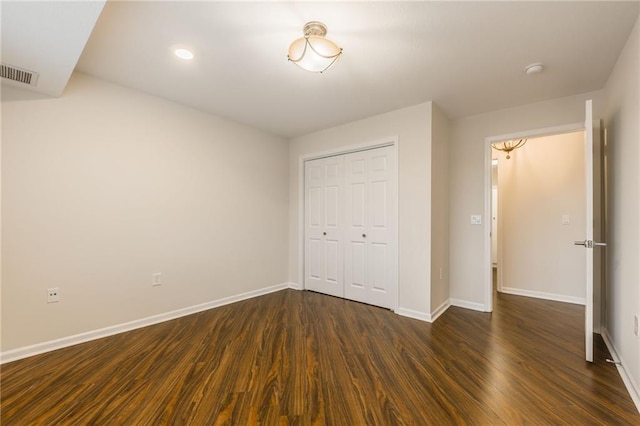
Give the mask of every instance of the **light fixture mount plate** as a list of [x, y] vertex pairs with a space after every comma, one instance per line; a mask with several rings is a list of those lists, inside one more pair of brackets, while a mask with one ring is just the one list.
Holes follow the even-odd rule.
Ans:
[[528, 75], [537, 74], [541, 73], [544, 69], [544, 64], [537, 62], [539, 63], [533, 63], [525, 67], [525, 73]]
[[323, 37], [327, 35], [327, 30], [326, 26], [322, 23], [317, 21], [312, 21], [305, 24], [303, 28], [303, 34], [311, 36], [319, 36]]

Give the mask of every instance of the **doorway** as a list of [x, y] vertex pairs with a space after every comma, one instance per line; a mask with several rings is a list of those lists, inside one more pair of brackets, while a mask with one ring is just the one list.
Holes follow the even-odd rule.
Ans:
[[[510, 283], [511, 277], [507, 278], [503, 273], [504, 262], [516, 254], [511, 251], [505, 252], [504, 249], [513, 250], [510, 245], [505, 247], [502, 237], [508, 232], [517, 239], [520, 234], [531, 234], [530, 220], [536, 220], [538, 206], [546, 204], [546, 200], [531, 205], [529, 210], [523, 210], [528, 217], [516, 218], [515, 224], [510, 224], [510, 229], [504, 229], [505, 222], [500, 220], [503, 213], [502, 208], [505, 204], [505, 197], [500, 192], [498, 183], [496, 190], [498, 194], [497, 205], [496, 229], [492, 230], [494, 220], [485, 220], [484, 254], [485, 252], [484, 295], [485, 312], [493, 312], [494, 281], [494, 260], [492, 246], [495, 237], [496, 243], [495, 257], [497, 276], [496, 288], [500, 291], [508, 290], [513, 293], [529, 296], [544, 296], [544, 298], [553, 298], [556, 293], [547, 287], [541, 287], [528, 291]], [[494, 188], [493, 183], [494, 161], [495, 156], [491, 144], [503, 141], [524, 138], [531, 139], [561, 135], [584, 131], [584, 123], [574, 123], [569, 125], [526, 131], [510, 134], [489, 137], [485, 139], [485, 196], [484, 217], [493, 218], [492, 204]], [[548, 249], [543, 242], [538, 242], [536, 247], [525, 256], [519, 258], [519, 263], [526, 265], [540, 253]], [[562, 225], [565, 220], [566, 213], [556, 213], [545, 212], [540, 214], [548, 215], [555, 214], [555, 219], [545, 218], [549, 220], [554, 220], [566, 230], [571, 223], [571, 214], [569, 214], [569, 225]], [[497, 176], [496, 180], [507, 179], [508, 174], [505, 169], [501, 174], [500, 165], [501, 160], [498, 156]], [[511, 159], [506, 160], [503, 152], [502, 162], [509, 161], [512, 169], [516, 164], [516, 157], [520, 152], [514, 151]], [[523, 163], [523, 167], [514, 169], [517, 171], [527, 167], [531, 170], [532, 165], [527, 163], [525, 155], [521, 155], [518, 164]], [[521, 180], [524, 178], [517, 173], [511, 179]], [[582, 300], [570, 299], [563, 300], [579, 304]], [[572, 240], [567, 246], [567, 250], [571, 249]], [[536, 182], [529, 182], [534, 189]], [[523, 271], [515, 271], [517, 275]], [[583, 161], [581, 156], [577, 161]], [[554, 155], [553, 151], [547, 155]]]
[[585, 304], [585, 260], [583, 252], [575, 248], [574, 241], [583, 235], [586, 224], [585, 172], [584, 161], [584, 130], [528, 138], [522, 147], [507, 154], [493, 148], [492, 163], [492, 262], [494, 286], [498, 292], [583, 305]]
[[492, 284], [494, 292], [501, 291], [498, 287], [498, 246], [499, 236], [498, 225], [499, 221], [498, 198], [498, 160], [497, 155], [494, 151], [492, 154], [491, 188], [491, 252], [492, 274]]

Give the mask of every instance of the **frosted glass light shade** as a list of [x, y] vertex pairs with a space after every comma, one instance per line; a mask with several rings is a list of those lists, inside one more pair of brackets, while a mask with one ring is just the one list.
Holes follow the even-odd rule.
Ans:
[[[307, 30], [305, 37], [297, 39], [289, 46], [288, 59], [300, 67], [308, 71], [322, 73], [331, 67], [340, 57], [343, 50], [331, 41], [325, 38], [322, 32], [318, 34], [314, 34]], [[306, 31], [311, 24], [311, 22], [304, 27]], [[318, 23], [312, 23], [321, 25], [323, 25]], [[324, 26], [324, 33], [326, 33]]]

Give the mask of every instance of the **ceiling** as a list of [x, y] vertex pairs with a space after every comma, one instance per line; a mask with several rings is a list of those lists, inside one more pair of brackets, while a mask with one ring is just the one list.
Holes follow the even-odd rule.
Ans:
[[[293, 137], [433, 99], [450, 118], [454, 118], [602, 89], [639, 14], [639, 2], [398, 2], [165, 2], [161, 1], [107, 2], [90, 36], [84, 30], [95, 22], [93, 15], [101, 2], [65, 3], [61, 2], [23, 3], [9, 7], [2, 1], [2, 62], [8, 52], [23, 52], [13, 65], [27, 67], [36, 62], [42, 79], [61, 64], [81, 72], [142, 91], [286, 137]], [[328, 37], [344, 49], [343, 58], [324, 74], [307, 73], [287, 61], [287, 48], [294, 39], [301, 37], [303, 24], [314, 19], [328, 25]], [[42, 44], [24, 42], [11, 34], [19, 32], [22, 22], [13, 19], [21, 8], [44, 9], [67, 5], [78, 13], [71, 22], [52, 12], [40, 13], [40, 20], [30, 27]], [[48, 47], [44, 29], [63, 31], [58, 50]], [[171, 53], [174, 46], [190, 47], [196, 57], [187, 63]], [[546, 70], [536, 75], [525, 75], [524, 67], [534, 62], [543, 62]], [[72, 53], [86, 42], [79, 60]], [[53, 57], [48, 50], [70, 54]], [[20, 19], [29, 22], [29, 14], [22, 13]]]
[[[38, 73], [37, 83], [35, 87], [28, 86], [29, 90], [52, 96], [61, 96], [104, 5], [104, 1], [80, 2], [15, 2], [3, 0], [0, 4], [1, 27], [1, 54], [2, 64], [17, 67], [21, 69]], [[19, 87], [24, 87], [19, 83], [3, 79], [1, 83]]]

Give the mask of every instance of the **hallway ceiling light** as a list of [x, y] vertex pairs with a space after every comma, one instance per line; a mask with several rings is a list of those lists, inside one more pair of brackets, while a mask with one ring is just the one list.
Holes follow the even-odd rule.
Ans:
[[288, 60], [308, 71], [322, 73], [335, 64], [342, 54], [342, 48], [338, 47], [335, 43], [325, 38], [327, 31], [326, 25], [316, 21], [312, 21], [305, 24], [303, 31], [304, 37], [297, 39], [290, 45], [288, 53]]
[[[510, 154], [512, 151], [525, 145], [528, 139], [520, 139], [518, 140], [511, 140], [495, 143], [491, 145], [493, 149], [499, 150], [507, 153], [506, 159], [511, 159]], [[498, 145], [502, 143], [502, 146]]]

